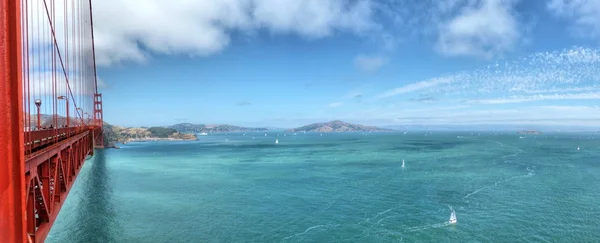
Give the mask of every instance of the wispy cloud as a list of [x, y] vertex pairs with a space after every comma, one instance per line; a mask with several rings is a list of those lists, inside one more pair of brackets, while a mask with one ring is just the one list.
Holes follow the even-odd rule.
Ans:
[[342, 98], [344, 100], [353, 99], [362, 97], [364, 92], [368, 89], [367, 86], [363, 85], [364, 86], [357, 87], [347, 92]]
[[431, 102], [436, 100], [436, 98], [431, 96], [424, 96], [426, 97], [413, 98], [409, 99], [412, 101], [423, 102]]
[[[501, 63], [500, 62], [472, 71], [467, 71], [421, 81], [403, 86], [380, 94], [377, 98], [386, 98], [404, 94], [437, 97], [441, 96], [456, 97], [470, 100], [474, 97], [481, 96], [485, 99], [489, 99], [498, 96], [503, 99], [506, 95], [519, 96], [525, 96], [529, 94], [545, 94], [542, 99], [552, 99], [549, 95], [553, 93], [566, 93], [573, 92], [588, 93], [598, 91], [600, 79], [600, 49], [574, 47], [573, 48], [552, 52], [545, 52], [535, 53], [525, 57]], [[563, 99], [571, 99], [577, 97], [573, 95], [565, 95]], [[523, 98], [520, 100], [527, 100], [532, 98]]]
[[333, 102], [335, 103], [330, 103], [328, 106], [332, 108], [338, 107], [343, 105], [345, 103], [343, 102]]
[[549, 0], [547, 6], [549, 11], [556, 16], [569, 20], [572, 25], [572, 31], [576, 36], [600, 39], [600, 1], [596, 0]]
[[341, 106], [348, 102], [352, 100], [359, 102], [360, 102], [364, 92], [366, 88], [364, 85], [353, 89], [349, 91], [344, 95], [340, 97], [339, 97], [335, 100], [339, 100], [337, 102], [333, 102], [327, 105], [328, 107], [333, 108]]
[[103, 81], [104, 80], [98, 77], [97, 80], [97, 84], [98, 88], [97, 86], [98, 89], [102, 89], [107, 87], [106, 83]]
[[389, 125], [398, 124], [431, 125], [452, 125], [493, 124], [534, 124], [582, 126], [598, 126], [600, 119], [600, 107], [596, 106], [542, 106], [523, 106], [518, 108], [512, 109], [501, 108], [497, 109], [477, 109], [473, 106], [451, 106], [433, 107], [421, 109], [371, 110], [357, 113], [350, 113], [340, 116], [340, 119], [351, 120], [364, 123], [384, 123]]
[[595, 92], [593, 93], [583, 93], [565, 94], [543, 95], [525, 96], [505, 98], [496, 99], [492, 99], [472, 100], [466, 103], [479, 104], [501, 104], [518, 103], [538, 101], [551, 100], [587, 100], [600, 99], [600, 92]]
[[382, 67], [387, 61], [387, 59], [382, 56], [377, 56], [379, 55], [372, 56], [360, 55], [355, 58], [354, 62], [356, 67], [366, 72], [372, 72], [376, 71]]
[[537, 90], [524, 90], [521, 92], [525, 93], [532, 94], [555, 93], [559, 93], [576, 92], [587, 92], [600, 91], [600, 86], [598, 85], [594, 85], [590, 86], [582, 87], [560, 88], [556, 88]]
[[247, 101], [240, 101], [236, 103], [238, 106], [248, 106], [252, 105], [252, 103]]
[[413, 92], [441, 85], [450, 83], [456, 80], [451, 76], [449, 77], [443, 77], [435, 78], [415, 83], [406, 85], [387, 92], [376, 97], [378, 98], [386, 98], [394, 96], [401, 94]]

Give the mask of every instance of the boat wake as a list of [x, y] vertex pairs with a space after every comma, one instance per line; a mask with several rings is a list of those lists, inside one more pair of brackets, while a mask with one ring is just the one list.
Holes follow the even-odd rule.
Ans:
[[493, 141], [502, 147], [511, 147], [515, 149], [517, 151], [513, 154], [506, 155], [499, 157], [502, 158], [515, 157], [524, 152], [523, 150], [516, 146], [507, 145], [498, 141]]
[[398, 217], [396, 216], [386, 216], [388, 217], [384, 217], [378, 220], [377, 223], [377, 224], [381, 224], [382, 221], [389, 218]]
[[304, 231], [296, 234], [285, 237], [283, 240], [285, 240], [299, 236], [303, 235], [312, 230], [315, 229], [323, 227], [330, 226], [336, 227], [340, 225], [338, 224], [334, 225], [318, 225], [312, 226], [308, 228]]
[[[463, 199], [466, 199], [473, 195], [474, 195], [484, 190], [498, 185], [506, 182], [520, 178], [524, 178], [533, 176], [534, 174], [535, 176], [535, 171], [529, 167], [528, 167], [525, 169], [529, 172], [528, 173], [524, 175], [520, 175], [514, 176], [501, 180], [494, 182], [494, 185], [486, 186], [478, 189], [466, 195]], [[536, 166], [532, 165], [533, 168], [536, 168], [534, 167]]]
[[[397, 207], [393, 207], [381, 212], [378, 212], [377, 214], [370, 218], [368, 218], [364, 220], [357, 223], [357, 225], [361, 225], [361, 224], [370, 222], [371, 220], [375, 220], [381, 216], [394, 210], [395, 209], [399, 208]], [[377, 223], [379, 224], [382, 220], [390, 217], [386, 217], [379, 219]]]
[[451, 225], [450, 224], [449, 222], [443, 222], [445, 223], [440, 223], [428, 225], [411, 227], [405, 229], [405, 232], [410, 232], [421, 231], [430, 229], [439, 228], [447, 226]]

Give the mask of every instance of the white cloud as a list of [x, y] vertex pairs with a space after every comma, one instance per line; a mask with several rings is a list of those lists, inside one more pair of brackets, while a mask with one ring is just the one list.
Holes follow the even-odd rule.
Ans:
[[[473, 56], [490, 57], [513, 49], [515, 44], [522, 36], [518, 21], [512, 9], [514, 1], [488, 0], [482, 0], [463, 7], [459, 14], [446, 23], [443, 23], [439, 30], [439, 34], [437, 44], [437, 49], [443, 54], [453, 56]], [[449, 1], [453, 4], [443, 4], [445, 9], [453, 7], [457, 4], [457, 1]]]
[[584, 126], [596, 126], [600, 125], [600, 107], [596, 106], [524, 106], [517, 109], [476, 109], [472, 106], [441, 106], [422, 109], [413, 109], [409, 108], [392, 110], [371, 110], [360, 112], [354, 112], [341, 115], [337, 119], [354, 121], [367, 124], [375, 122], [380, 124], [391, 125], [397, 124], [404, 125], [463, 125], [486, 124], [499, 124], [508, 125], [512, 124], [553, 125]]
[[362, 70], [366, 72], [373, 72], [377, 70], [383, 66], [387, 61], [385, 57], [379, 56], [373, 56], [359, 55], [355, 58], [354, 63], [355, 61], [355, 66]]
[[125, 61], [145, 61], [151, 53], [170, 54], [187, 54], [193, 56], [209, 55], [221, 51], [230, 43], [231, 33], [237, 31], [248, 33], [259, 30], [266, 30], [274, 34], [293, 34], [310, 39], [327, 37], [338, 31], [347, 32], [360, 35], [378, 27], [372, 20], [372, 6], [369, 0], [350, 1], [342, 0], [229, 0], [179, 1], [146, 0], [142, 1], [121, 0], [94, 1], [94, 12], [97, 55], [99, 65], [109, 65]]
[[556, 16], [568, 19], [572, 22], [574, 33], [578, 36], [582, 36], [600, 39], [600, 0], [550, 0], [547, 5], [550, 12]]
[[409, 93], [413, 99], [415, 95], [430, 97], [445, 96], [460, 96], [454, 98], [471, 99], [477, 96], [483, 96], [487, 99], [500, 95], [526, 96], [532, 94], [540, 94], [551, 95], [555, 93], [566, 93], [573, 92], [586, 93], [598, 91], [600, 80], [600, 49], [573, 47], [573, 48], [552, 52], [544, 52], [536, 53], [509, 62], [499, 63], [475, 70], [456, 73], [410, 84], [385, 92], [376, 98], [385, 98]]
[[494, 99], [490, 99], [474, 100], [468, 101], [468, 103], [481, 104], [501, 104], [518, 103], [538, 101], [551, 100], [595, 100], [600, 99], [600, 92], [594, 92], [592, 93], [585, 93], [563, 94], [545, 95], [525, 96], [505, 98]]
[[106, 83], [100, 78], [97, 78], [97, 84], [98, 88], [97, 86], [98, 89], [102, 89], [107, 87]]
[[598, 85], [594, 85], [590, 86], [582, 87], [562, 88], [563, 89], [555, 88], [539, 90], [523, 90], [523, 93], [532, 94], [552, 93], [556, 93], [577, 92], [585, 92], [600, 91], [600, 86]]
[[448, 84], [454, 81], [456, 79], [450, 76], [448, 77], [443, 77], [435, 78], [411, 84], [406, 85], [387, 92], [376, 97], [379, 98], [386, 98], [394, 96], [401, 94], [413, 92], [434, 87], [439, 85]]
[[330, 103], [328, 106], [332, 108], [338, 107], [344, 104], [344, 102], [333, 102], [335, 103]]
[[67, 81], [62, 73], [57, 73], [56, 76], [50, 71], [44, 72], [33, 72], [25, 73], [24, 77], [25, 83], [29, 85], [23, 88], [25, 92], [28, 88], [31, 97], [49, 96], [52, 95], [58, 96], [65, 95], [70, 97], [71, 95], [76, 96], [86, 95], [90, 97], [95, 93], [94, 87], [90, 85], [91, 86], [84, 85], [83, 79], [79, 78], [77, 73], [72, 72], [68, 73], [69, 77], [68, 87], [67, 85]]

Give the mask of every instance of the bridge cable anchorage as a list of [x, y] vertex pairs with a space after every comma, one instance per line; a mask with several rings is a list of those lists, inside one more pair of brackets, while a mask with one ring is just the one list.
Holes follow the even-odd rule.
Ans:
[[0, 111], [0, 169], [0, 187], [3, 197], [0, 201], [0, 242], [44, 242], [82, 166], [94, 153], [94, 149], [103, 147], [103, 129], [102, 94], [98, 91], [91, 1], [64, 0], [60, 2], [53, 0], [0, 0], [0, 71]]

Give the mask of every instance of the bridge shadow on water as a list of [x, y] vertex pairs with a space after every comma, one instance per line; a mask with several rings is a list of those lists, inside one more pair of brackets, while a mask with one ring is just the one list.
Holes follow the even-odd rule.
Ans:
[[82, 178], [87, 180], [81, 189], [81, 201], [77, 206], [75, 222], [80, 222], [81, 226], [77, 231], [78, 232], [76, 242], [115, 242], [121, 228], [116, 220], [116, 214], [114, 207], [112, 196], [112, 180], [106, 164], [105, 150], [96, 150], [93, 158], [87, 162], [92, 162], [91, 167], [86, 176], [88, 178]]
[[60, 213], [59, 217], [52, 230], [46, 242], [117, 242], [122, 234], [122, 228], [116, 220], [117, 219], [114, 207], [111, 176], [106, 164], [106, 156], [104, 150], [96, 150], [94, 156], [88, 160], [82, 169], [72, 190]]

